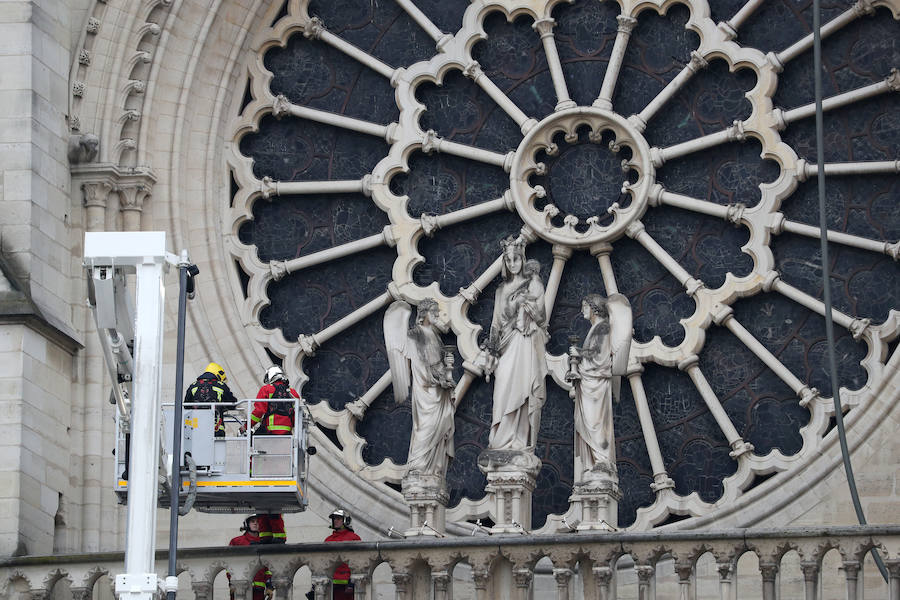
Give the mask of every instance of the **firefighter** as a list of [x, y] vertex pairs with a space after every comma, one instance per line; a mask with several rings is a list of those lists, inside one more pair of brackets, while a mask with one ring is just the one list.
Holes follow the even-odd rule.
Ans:
[[[219, 364], [211, 362], [197, 379], [188, 389], [185, 394], [185, 403], [227, 403], [234, 404], [236, 399], [226, 383], [227, 379], [225, 371]], [[216, 408], [215, 437], [225, 437], [224, 418], [224, 408]]]
[[[352, 530], [352, 516], [344, 509], [336, 508], [329, 516], [331, 523], [330, 528], [335, 531], [326, 538], [325, 542], [361, 541], [361, 538]], [[333, 600], [354, 600], [354, 586], [350, 580], [351, 574], [350, 567], [345, 563], [341, 563], [335, 570], [332, 577]]]
[[[293, 431], [295, 413], [292, 402], [264, 402], [255, 402], [250, 418], [252, 426], [256, 426], [256, 434], [281, 435], [290, 435]], [[277, 366], [272, 366], [264, 373], [263, 384], [257, 395], [257, 399], [269, 400], [274, 399], [299, 399], [299, 394], [290, 386], [289, 382], [282, 369]], [[263, 543], [286, 543], [286, 535], [282, 515], [278, 514], [261, 515], [259, 532]], [[241, 434], [246, 430], [246, 426], [241, 426]]]
[[[255, 545], [263, 543], [259, 534], [260, 519], [261, 515], [250, 515], [245, 519], [241, 529], [242, 535], [232, 538], [228, 546], [242, 546]], [[271, 599], [274, 595], [274, 586], [272, 582], [272, 574], [268, 567], [264, 566], [255, 573], [252, 582], [252, 600], [258, 600]], [[232, 600], [234, 600], [234, 589], [230, 582], [231, 578], [230, 573], [226, 573], [229, 583], [229, 589]]]
[[[257, 434], [282, 435], [288, 435], [292, 433], [295, 416], [292, 402], [254, 402], [254, 407], [250, 419], [253, 426], [257, 426]], [[276, 399], [284, 400], [300, 399], [299, 394], [292, 388], [282, 369], [277, 366], [272, 366], [264, 373], [263, 384], [256, 397], [263, 400]]]

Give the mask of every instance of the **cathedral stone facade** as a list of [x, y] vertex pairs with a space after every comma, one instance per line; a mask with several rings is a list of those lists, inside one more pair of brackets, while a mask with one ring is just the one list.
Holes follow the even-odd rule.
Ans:
[[[185, 249], [200, 269], [197, 297], [189, 304], [185, 372], [188, 380], [212, 360], [224, 366], [237, 397], [254, 398], [266, 367], [280, 363], [304, 396], [316, 422], [309, 512], [287, 516], [289, 541], [320, 541], [327, 533], [325, 517], [335, 505], [349, 508], [365, 540], [408, 525], [410, 516], [401, 489], [411, 425], [410, 408], [394, 404], [381, 327], [389, 303], [436, 298], [443, 342], [454, 347], [456, 392], [455, 456], [447, 472], [446, 530], [459, 534], [465, 521], [502, 521], [476, 460], [487, 445], [493, 388], [480, 363], [501, 268], [501, 239], [518, 235], [548, 292], [547, 392], [534, 452], [540, 460], [526, 529], [542, 535], [563, 531], [574, 515], [573, 414], [565, 376], [569, 337], [585, 337], [580, 300], [589, 293], [622, 293], [634, 311], [634, 341], [613, 420], [620, 493], [615, 527], [632, 530], [855, 524], [834, 423], [831, 383], [827, 377], [815, 183], [818, 168], [827, 174], [839, 380], [857, 485], [869, 523], [894, 524], [900, 511], [900, 351], [900, 271], [898, 265], [900, 178], [900, 4], [895, 0], [825, 3], [826, 155], [817, 166], [812, 121], [810, 6], [782, 2], [472, 1], [321, 2], [300, 0], [53, 0], [0, 2], [0, 448], [0, 556], [122, 550], [125, 510], [113, 495], [114, 404], [86, 293], [82, 256], [84, 235], [88, 231], [166, 231], [170, 253]], [[182, 545], [222, 545], [237, 532], [240, 517], [192, 513], [181, 520]], [[167, 277], [164, 374], [174, 373], [177, 276]], [[167, 402], [181, 395], [168, 376], [162, 384]]]

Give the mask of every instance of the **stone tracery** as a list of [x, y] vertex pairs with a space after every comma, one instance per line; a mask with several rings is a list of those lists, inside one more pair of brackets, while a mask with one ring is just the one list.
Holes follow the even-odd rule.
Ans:
[[[613, 254], [626, 237], [647, 251], [678, 282], [693, 303], [693, 312], [681, 321], [685, 337], [673, 345], [656, 338], [635, 341], [632, 358], [636, 366], [652, 362], [685, 371], [723, 434], [737, 463], [735, 473], [725, 479], [720, 503], [738, 497], [756, 474], [785, 470], [816, 448], [827, 425], [831, 404], [755, 337], [731, 307], [739, 297], [774, 291], [816, 313], [824, 311], [820, 301], [783, 281], [770, 245], [770, 236], [784, 231], [815, 237], [814, 229], [785, 218], [780, 205], [815, 170], [779, 137], [786, 124], [811, 115], [808, 106], [781, 112], [772, 102], [782, 69], [812, 43], [806, 37], [779, 53], [766, 54], [734, 42], [736, 32], [757, 7], [750, 3], [731, 19], [716, 26], [705, 3], [692, 3], [686, 28], [696, 33], [701, 41], [682, 70], [641, 110], [628, 117], [611, 111], [625, 51], [639, 15], [628, 2], [623, 7], [607, 72], [593, 106], [573, 110], [558, 54], [552, 51], [554, 28], [547, 24], [556, 3], [550, 0], [539, 14], [513, 2], [473, 4], [466, 12], [460, 32], [448, 37], [409, 2], [400, 4], [439, 46], [432, 59], [397, 69], [348, 44], [308, 14], [305, 3], [291, 3], [289, 16], [277, 22], [259, 52], [285, 41], [294, 30], [328, 44], [391, 81], [400, 115], [392, 123], [377, 123], [298, 105], [272, 93], [267, 85], [272, 76], [257, 65], [252, 77], [253, 101], [244, 111], [235, 138], [256, 127], [267, 112], [279, 113], [373, 136], [389, 143], [389, 152], [360, 181], [376, 206], [388, 215], [390, 223], [383, 232], [267, 267], [260, 266], [247, 247], [234, 250], [249, 274], [254, 322], [267, 302], [267, 281], [314, 264], [387, 246], [397, 248], [388, 292], [361, 299], [357, 307], [321, 329], [307, 332], [295, 344], [273, 332], [262, 335], [259, 341], [286, 358], [286, 366], [302, 375], [305, 362], [324, 344], [398, 298], [413, 302], [435, 295], [447, 311], [465, 365], [462, 393], [480, 373], [475, 363], [479, 326], [468, 313], [500, 269], [499, 257], [471, 278], [468, 286], [457, 295], [437, 294], [437, 285], [418, 285], [415, 273], [423, 258], [418, 247], [423, 235], [433, 235], [440, 227], [468, 223], [514, 207], [526, 225], [526, 237], [545, 240], [569, 251], [611, 243]], [[577, 228], [577, 221], [556, 218], [546, 204], [538, 212], [535, 201], [541, 192], [528, 184], [527, 170], [540, 171], [535, 161], [536, 138], [552, 153], [552, 136], [558, 130], [571, 136], [582, 122], [596, 131], [611, 127], [632, 151], [629, 164], [639, 177], [624, 186], [632, 201], [613, 213], [613, 225], [588, 222], [598, 233], [594, 238]], [[766, 455], [754, 454], [736, 430], [703, 372], [702, 356], [712, 324], [727, 329], [796, 394], [796, 403], [810, 410], [810, 420], [799, 432], [803, 445], [794, 455], [773, 449]], [[540, 122], [497, 86], [473, 58], [472, 47], [485, 35], [481, 25], [488, 14], [497, 8], [509, 15], [527, 14], [535, 20], [560, 110]], [[757, 83], [747, 94], [752, 108], [748, 116], [716, 131], [654, 148], [643, 140], [659, 111], [715, 58], [754, 72]], [[442, 214], [413, 217], [406, 210], [408, 198], [393, 193], [390, 180], [405, 170], [418, 150], [483, 163], [509, 172], [512, 194]], [[762, 146], [762, 154], [782, 170], [775, 181], [760, 186], [762, 196], [758, 204], [722, 203], [672, 191], [654, 179], [655, 170], [718, 145], [752, 140]], [[750, 234], [742, 250], [754, 259], [750, 273], [727, 273], [722, 284], [714, 285], [686, 269], [638, 219], [663, 207], [674, 207], [737, 224]], [[523, 142], [516, 152], [497, 151], [451, 140], [419, 125], [429, 109], [416, 98], [419, 87], [446, 79], [454, 70], [471, 79], [521, 129]], [[257, 180], [244, 157], [236, 153], [231, 157], [240, 189], [235, 199], [237, 230], [263, 189], [276, 203], [282, 194], [334, 193], [358, 188], [355, 179], [338, 189], [338, 182], [301, 183]], [[367, 478], [398, 482], [403, 467], [388, 459], [377, 465], [364, 464], [362, 442], [348, 413], [323, 402], [312, 408], [318, 421], [338, 431], [345, 460]], [[898, 313], [892, 310], [881, 325], [866, 324], [866, 315], [838, 314], [835, 319], [865, 343], [866, 355], [861, 362], [870, 382], [879, 380], [888, 342], [897, 336]], [[653, 505], [639, 514], [635, 527], [659, 523], [672, 512], [700, 515], [711, 511], [716, 505], [659, 485]], [[664, 462], [650, 439], [657, 437], [652, 418], [645, 414], [640, 421], [656, 483], [669, 482]], [[896, 173], [896, 161], [860, 161], [826, 166], [826, 173]], [[891, 241], [834, 232], [835, 242], [893, 256]], [[835, 96], [826, 109], [891, 90], [894, 75], [853, 95]], [[608, 294], [619, 290], [609, 252], [597, 247], [596, 259]], [[547, 289], [563, 282], [569, 257], [555, 248]], [[646, 411], [646, 400], [638, 367], [628, 377], [638, 414]], [[454, 516], [461, 519], [479, 511], [477, 503], [462, 501]], [[562, 360], [548, 356], [554, 379], [564, 388]], [[387, 386], [384, 376], [359, 399], [369, 397], [367, 407]], [[865, 388], [843, 394], [848, 405], [865, 401]], [[838, 20], [849, 23], [856, 14], [851, 10]]]

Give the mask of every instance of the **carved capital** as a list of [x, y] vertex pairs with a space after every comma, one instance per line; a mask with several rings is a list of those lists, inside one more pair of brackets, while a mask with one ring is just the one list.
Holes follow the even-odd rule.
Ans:
[[858, 579], [858, 575], [861, 567], [860, 561], [843, 561], [842, 566], [845, 574], [845, 578], [848, 580], [854, 581]]
[[900, 241], [890, 244], [885, 243], [885, 254], [886, 254], [896, 261], [900, 260]]
[[313, 356], [320, 345], [315, 339], [314, 335], [300, 334], [298, 337], [298, 342], [305, 355], [309, 356]]
[[729, 131], [729, 138], [736, 141], [743, 141], [746, 139], [746, 135], [744, 127], [743, 122], [735, 119]]
[[124, 183], [116, 187], [120, 197], [120, 211], [134, 211], [138, 212], [142, 211], [144, 202], [151, 194], [151, 187], [144, 183]]
[[279, 94], [274, 100], [272, 108], [272, 114], [276, 119], [280, 119], [286, 115], [289, 114], [291, 105], [290, 101], [283, 94]]
[[92, 182], [90, 181], [82, 183], [81, 188], [82, 190], [83, 206], [90, 207], [106, 208], [110, 192], [115, 188], [112, 183], [108, 181], [102, 181]]
[[211, 600], [212, 586], [209, 582], [192, 582], [191, 586], [196, 600]]
[[392, 575], [392, 581], [397, 589], [399, 591], [404, 592], [408, 591], [408, 587], [413, 577], [408, 573], [395, 571]]
[[279, 281], [290, 272], [289, 271], [286, 261], [270, 261], [270, 273], [274, 281]]
[[440, 227], [438, 216], [433, 214], [423, 213], [420, 217], [420, 223], [424, 232], [427, 237], [432, 237], [433, 235]]
[[887, 76], [885, 80], [892, 91], [900, 91], [900, 71], [896, 68], [892, 68], [889, 75]]
[[854, 5], [852, 9], [857, 17], [868, 16], [874, 15], [875, 11], [875, 7], [871, 1], [872, 0], [859, 0]]
[[274, 181], [270, 176], [264, 176], [260, 183], [259, 191], [264, 199], [270, 199], [274, 195], [278, 195], [278, 182]]
[[775, 73], [781, 73], [784, 68], [784, 64], [777, 55], [773, 52], [766, 53], [766, 59], [772, 67]]
[[323, 21], [318, 17], [312, 17], [304, 24], [303, 35], [308, 39], [319, 39], [325, 28]]
[[778, 564], [774, 563], [764, 562], [760, 562], [759, 567], [760, 573], [764, 582], [774, 582], [779, 569]]
[[622, 33], [630, 34], [634, 28], [638, 20], [633, 17], [623, 15], [619, 15], [616, 17], [617, 25], [617, 32]]
[[642, 584], [649, 584], [651, 579], [655, 572], [655, 568], [650, 565], [637, 565], [635, 568], [639, 582]]
[[473, 60], [464, 67], [462, 71], [463, 75], [475, 81], [481, 76], [483, 75], [483, 71], [482, 71], [478, 62]]
[[814, 583], [818, 580], [819, 565], [817, 561], [801, 561], [800, 566], [805, 581], [808, 582]]
[[676, 562], [674, 566], [675, 572], [677, 573], [680, 583], [690, 582], [694, 569], [692, 562]]
[[433, 582], [435, 591], [438, 592], [445, 593], [448, 591], [450, 580], [450, 574], [446, 571], [437, 571], [432, 573], [431, 577]]
[[735, 568], [735, 564], [731, 562], [716, 562], [716, 568], [721, 582], [728, 582], [732, 581], [734, 574]]
[[742, 203], [732, 203], [727, 206], [726, 219], [727, 220], [736, 226], [740, 225], [746, 205]]
[[441, 139], [434, 130], [430, 129], [424, 133], [422, 140], [422, 152], [428, 155], [440, 150]]
[[573, 573], [572, 569], [566, 568], [554, 568], [553, 573], [554, 577], [557, 582], [558, 587], [567, 587], [574, 573]]
[[595, 582], [599, 585], [604, 587], [608, 586], [612, 578], [612, 569], [608, 566], [592, 566], [592, 572], [595, 578]]
[[536, 20], [531, 27], [540, 34], [541, 38], [552, 36], [552, 31], [555, 24], [556, 23], [554, 19], [548, 17]]
[[850, 323], [849, 330], [854, 340], [858, 340], [863, 337], [867, 329], [871, 323], [871, 319], [867, 318], [856, 318]]
[[801, 389], [799, 393], [800, 399], [799, 403], [801, 407], [806, 407], [820, 396], [817, 388], [806, 386]]
[[474, 586], [476, 590], [486, 590], [490, 579], [490, 575], [488, 570], [484, 569], [474, 569], [472, 573], [473, 576]]
[[652, 491], [657, 492], [666, 489], [674, 489], [676, 483], [664, 472], [654, 474], [654, 482], [650, 486]]
[[690, 53], [691, 58], [687, 64], [687, 66], [692, 72], [696, 72], [707, 67], [709, 63], [700, 53], [695, 50]]
[[525, 589], [529, 587], [533, 578], [533, 574], [532, 570], [523, 568], [518, 568], [513, 570], [513, 575], [516, 587]]
[[740, 456], [745, 454], [752, 453], [755, 447], [750, 443], [739, 438], [731, 443], [730, 446], [733, 449], [729, 452], [729, 456], [736, 459]]

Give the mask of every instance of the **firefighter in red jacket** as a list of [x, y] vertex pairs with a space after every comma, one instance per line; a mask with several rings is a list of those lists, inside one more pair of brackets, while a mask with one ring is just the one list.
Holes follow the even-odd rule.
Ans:
[[[232, 538], [229, 543], [229, 546], [242, 546], [255, 545], [263, 543], [259, 534], [260, 519], [260, 515], [252, 515], [246, 518], [241, 528], [242, 535]], [[264, 600], [264, 598], [271, 598], [274, 594], [274, 587], [272, 583], [272, 574], [268, 567], [263, 567], [257, 571], [252, 580], [252, 600]], [[232, 600], [234, 600], [234, 591], [230, 581], [230, 573], [227, 573], [230, 591]]]
[[[292, 434], [295, 416], [292, 402], [255, 402], [250, 419], [254, 427], [258, 424], [257, 434], [282, 435]], [[257, 395], [257, 399], [274, 399], [285, 400], [300, 399], [299, 394], [292, 388], [282, 369], [277, 366], [272, 366], [266, 372], [263, 379], [264, 384], [260, 389]]]
[[[255, 402], [250, 418], [252, 428], [256, 426], [256, 435], [290, 435], [293, 430], [295, 414], [292, 402], [265, 402]], [[265, 373], [262, 386], [257, 395], [257, 399], [269, 400], [274, 399], [287, 400], [300, 398], [298, 393], [291, 387], [282, 369], [277, 366], [272, 366]], [[259, 533], [263, 543], [286, 543], [286, 538], [283, 517], [279, 514], [260, 515]], [[241, 426], [241, 434], [246, 430], [246, 426]]]
[[[335, 531], [326, 538], [325, 542], [361, 541], [361, 538], [352, 530], [352, 519], [348, 511], [337, 508], [329, 516], [331, 523], [330, 527]], [[335, 569], [332, 579], [332, 588], [333, 600], [354, 600], [354, 586], [350, 580], [351, 572], [349, 567], [346, 563], [342, 563]]]

